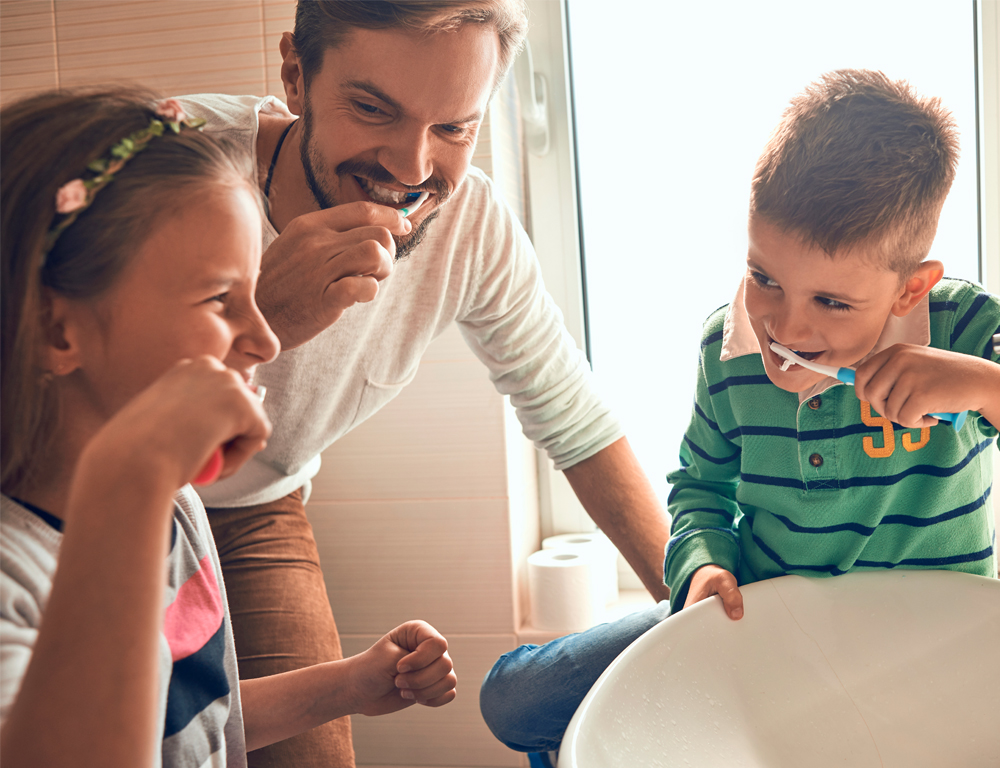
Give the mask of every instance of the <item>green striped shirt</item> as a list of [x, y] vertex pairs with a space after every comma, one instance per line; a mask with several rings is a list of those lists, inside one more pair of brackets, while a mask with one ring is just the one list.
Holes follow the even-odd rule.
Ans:
[[[665, 581], [671, 588], [671, 605], [675, 610], [683, 607], [692, 573], [705, 564], [716, 564], [736, 575], [740, 585], [783, 575], [832, 576], [850, 571], [895, 568], [943, 568], [996, 577], [994, 518], [991, 510], [992, 448], [998, 430], [974, 411], [958, 433], [945, 422], [927, 429], [906, 429], [881, 417], [856, 397], [853, 387], [839, 384], [806, 401], [771, 384], [758, 352], [720, 361], [726, 306], [709, 316], [704, 327], [694, 410], [680, 449], [681, 468], [667, 476], [672, 488], [668, 504], [673, 524], [664, 562]], [[945, 279], [930, 292], [930, 346], [999, 361], [991, 337], [1000, 330], [1000, 300], [972, 283]]]

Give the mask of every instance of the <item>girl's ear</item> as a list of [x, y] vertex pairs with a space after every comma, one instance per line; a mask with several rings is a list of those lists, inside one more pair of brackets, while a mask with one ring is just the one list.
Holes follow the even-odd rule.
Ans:
[[913, 310], [929, 292], [943, 277], [943, 263], [934, 259], [921, 263], [911, 277], [904, 282], [901, 293], [893, 305], [891, 311], [894, 316], [903, 317]]
[[70, 303], [66, 298], [47, 290], [44, 295], [41, 322], [43, 329], [41, 357], [40, 361], [43, 369], [55, 376], [64, 376], [79, 368], [81, 363], [77, 329]]

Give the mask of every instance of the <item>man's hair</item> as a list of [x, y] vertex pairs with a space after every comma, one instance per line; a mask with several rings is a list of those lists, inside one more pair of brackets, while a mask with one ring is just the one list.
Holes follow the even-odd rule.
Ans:
[[299, 0], [297, 4], [293, 41], [306, 81], [320, 69], [326, 49], [338, 46], [346, 35], [354, 29], [384, 30], [391, 29], [429, 34], [440, 31], [455, 30], [466, 24], [492, 25], [497, 32], [500, 48], [497, 76], [494, 87], [498, 87], [523, 44], [527, 31], [527, 12], [524, 0], [364, 0]]
[[787, 233], [800, 236], [804, 244], [817, 246], [831, 256], [862, 247], [879, 264], [906, 277], [926, 258], [934, 237], [941, 208], [952, 183], [958, 159], [958, 136], [953, 118], [937, 99], [919, 97], [905, 81], [890, 81], [882, 72], [844, 69], [825, 74], [792, 100], [758, 160], [752, 183], [750, 215], [763, 218]]

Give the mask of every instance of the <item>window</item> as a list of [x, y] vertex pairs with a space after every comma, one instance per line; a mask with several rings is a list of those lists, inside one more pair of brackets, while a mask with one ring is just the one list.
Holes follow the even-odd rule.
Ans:
[[[844, 67], [880, 69], [894, 79], [906, 79], [922, 94], [940, 97], [958, 122], [962, 145], [960, 167], [942, 216], [932, 256], [945, 262], [947, 275], [980, 281], [977, 146], [976, 9], [973, 3], [888, 0], [843, 0], [837, 4], [768, 0], [756, 3], [700, 3], [633, 0], [609, 14], [609, 4], [595, 0], [570, 0], [561, 8], [570, 54], [579, 197], [580, 238], [584, 255], [586, 342], [600, 390], [623, 422], [636, 453], [664, 503], [669, 490], [663, 476], [677, 466], [677, 450], [690, 415], [701, 323], [714, 309], [732, 300], [744, 268], [749, 183], [756, 159], [789, 98], [823, 72]], [[564, 246], [560, 268], [542, 246], [557, 218], [532, 212], [533, 232], [548, 280], [561, 289], [575, 268]], [[555, 2], [532, 2], [533, 46], [536, 62], [559, 43], [552, 31]], [[542, 157], [529, 162], [532, 204], [544, 193], [535, 182], [546, 177]], [[985, 0], [989, 11], [995, 28], [996, 1]], [[547, 78], [559, 80], [559, 68], [552, 63]], [[573, 323], [576, 310], [571, 300], [564, 308]], [[555, 510], [551, 529], [563, 527]], [[995, 68], [996, 28], [991, 48]], [[548, 43], [538, 37], [548, 29]]]

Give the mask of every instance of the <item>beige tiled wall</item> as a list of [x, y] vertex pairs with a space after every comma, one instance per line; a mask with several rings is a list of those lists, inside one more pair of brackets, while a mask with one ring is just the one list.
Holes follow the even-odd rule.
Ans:
[[[331, 601], [347, 654], [359, 652], [397, 624], [412, 618], [426, 619], [446, 634], [459, 678], [459, 699], [442, 709], [413, 708], [382, 718], [355, 717], [354, 728], [358, 765], [371, 768], [511, 768], [528, 765], [525, 757], [506, 749], [490, 735], [478, 711], [478, 683], [498, 656], [516, 646], [521, 614], [518, 595], [524, 593], [523, 561], [538, 544], [534, 452], [523, 438], [510, 409], [489, 383], [486, 371], [452, 328], [431, 345], [413, 382], [381, 412], [327, 450], [307, 509], [315, 529]], [[292, 28], [294, 4], [291, 0], [0, 0], [0, 103], [43, 89], [131, 81], [170, 95], [210, 91], [280, 95], [278, 41], [282, 32]], [[488, 173], [503, 168], [501, 188], [516, 189], [519, 163], [512, 144], [511, 120], [509, 99], [496, 99], [473, 160]]]

